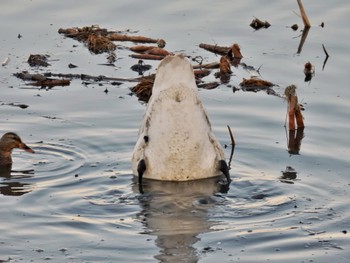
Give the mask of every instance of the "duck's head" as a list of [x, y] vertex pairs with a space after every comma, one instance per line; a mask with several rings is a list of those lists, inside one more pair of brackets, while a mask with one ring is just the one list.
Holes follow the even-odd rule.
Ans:
[[8, 132], [3, 135], [0, 140], [0, 162], [1, 164], [1, 159], [6, 160], [2, 162], [12, 163], [11, 156], [12, 150], [16, 148], [21, 149], [27, 152], [34, 153], [34, 150], [32, 149], [24, 143], [23, 143], [21, 139], [17, 134], [12, 132]]

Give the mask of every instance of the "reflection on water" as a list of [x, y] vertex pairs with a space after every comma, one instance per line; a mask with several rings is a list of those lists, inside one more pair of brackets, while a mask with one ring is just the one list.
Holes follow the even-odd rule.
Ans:
[[[0, 59], [11, 59], [0, 71], [1, 90], [0, 121], [2, 130], [22, 132], [36, 141], [47, 142], [33, 146], [37, 154], [15, 158], [13, 167], [0, 171], [0, 200], [2, 212], [0, 218], [0, 261], [21, 262], [175, 262], [250, 262], [327, 262], [348, 263], [349, 237], [349, 139], [349, 99], [348, 78], [344, 71], [349, 65], [349, 31], [346, 25], [350, 1], [304, 1], [313, 27], [302, 32], [292, 31], [288, 26], [302, 21], [292, 11], [298, 9], [294, 1], [271, 1], [271, 8], [267, 8], [266, 1], [253, 0], [202, 4], [198, 1], [158, 1], [151, 8], [143, 1], [107, 0], [100, 6], [89, 0], [83, 6], [76, 1], [23, 1], [21, 6], [15, 1], [5, 0], [0, 11], [2, 33]], [[203, 63], [217, 62], [220, 58], [197, 47], [202, 42], [228, 46], [236, 41], [241, 47], [244, 57], [234, 68], [228, 84], [222, 84], [215, 89], [200, 91], [216, 134], [223, 145], [230, 142], [225, 125], [231, 125], [237, 142], [231, 172], [235, 179], [226, 195], [220, 194], [216, 182], [199, 184], [183, 183], [146, 182], [144, 195], [140, 196], [136, 184], [131, 187], [130, 157], [144, 109], [134, 96], [128, 96], [133, 83], [123, 83], [119, 87], [100, 82], [82, 85], [80, 80], [73, 80], [70, 87], [57, 87], [49, 90], [30, 88], [12, 75], [18, 71], [88, 74], [128, 78], [137, 78], [139, 73], [129, 69], [138, 61], [129, 57], [131, 43], [118, 43], [116, 67], [105, 67], [98, 65], [107, 61], [105, 55], [91, 55], [84, 46], [58, 35], [57, 29], [93, 24], [114, 30], [138, 30], [137, 34], [165, 39], [169, 51], [204, 57]], [[306, 103], [307, 135], [304, 139], [302, 130], [292, 132], [287, 143], [282, 129], [285, 109], [281, 98], [236, 89], [243, 78], [260, 77], [278, 85], [268, 92], [275, 95], [283, 94], [282, 88], [293, 83], [298, 86], [300, 99]], [[33, 69], [27, 64], [28, 55], [37, 53], [49, 54], [52, 60], [48, 69]], [[248, 24], [254, 15], [271, 21], [273, 26], [266, 30], [253, 33]], [[317, 71], [310, 82], [304, 83], [303, 66], [309, 60]], [[153, 68], [143, 75], [153, 74], [159, 62], [144, 61]], [[325, 60], [322, 44], [330, 51], [330, 60]], [[35, 173], [15, 172], [10, 170], [35, 169]], [[322, 21], [326, 22], [324, 28], [316, 26]], [[215, 81], [211, 74], [204, 81]], [[10, 107], [11, 103], [28, 108]], [[69, 62], [79, 67], [68, 68]], [[138, 19], [129, 19], [137, 13]], [[294, 168], [283, 170], [287, 166]]]
[[24, 194], [28, 193], [32, 191], [32, 188], [29, 183], [25, 182], [23, 182], [24, 179], [33, 177], [34, 175], [34, 170], [12, 171], [12, 165], [6, 165], [4, 166], [0, 166], [0, 179], [3, 178], [5, 179], [1, 180], [0, 181], [0, 194], [10, 196], [20, 196]]
[[293, 180], [294, 181], [295, 181], [297, 177], [297, 173], [294, 168], [290, 167], [292, 166], [287, 166], [285, 170], [286, 171], [282, 171], [282, 176], [280, 177], [280, 181], [284, 183], [294, 184]]
[[0, 194], [11, 196], [19, 196], [31, 192], [35, 183], [47, 183], [48, 178], [42, 175], [39, 177], [35, 174], [44, 172], [46, 174], [50, 172], [47, 176], [51, 177], [52, 180], [59, 180], [61, 174], [65, 175], [73, 172], [85, 163], [85, 157], [79, 150], [72, 146], [62, 144], [51, 144], [41, 143], [32, 146], [36, 153], [30, 158], [32, 158], [30, 166], [35, 167], [35, 170], [31, 169], [27, 170], [12, 170], [13, 165], [0, 166]]
[[300, 128], [296, 129], [298, 130], [289, 130], [288, 147], [288, 151], [291, 155], [295, 155], [299, 154], [301, 147], [301, 142], [304, 137], [304, 127]]
[[297, 54], [300, 54], [301, 53], [306, 40], [309, 32], [310, 31], [310, 27], [304, 27], [303, 32], [301, 36], [300, 42], [298, 47]]
[[[218, 178], [210, 178], [201, 180], [185, 182], [172, 182], [145, 180], [144, 190], [147, 193], [139, 198], [139, 202], [142, 210], [139, 214], [143, 224], [151, 234], [157, 237], [155, 241], [156, 245], [160, 248], [160, 253], [154, 257], [161, 262], [178, 262], [182, 260], [185, 262], [198, 262], [198, 253], [193, 245], [199, 240], [198, 235], [209, 232], [212, 224], [209, 220], [208, 211], [215, 206], [217, 201], [213, 197], [220, 189]], [[138, 191], [136, 185], [133, 189], [135, 193]]]

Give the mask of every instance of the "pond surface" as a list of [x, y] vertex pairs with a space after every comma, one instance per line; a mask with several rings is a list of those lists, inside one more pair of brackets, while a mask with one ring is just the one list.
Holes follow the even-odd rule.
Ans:
[[[303, 1], [312, 26], [301, 51], [297, 54], [302, 32], [302, 24], [296, 1], [215, 1], [111, 1], [18, 1], [2, 0], [0, 12], [0, 60], [10, 59], [7, 65], [0, 67], [0, 132], [15, 131], [36, 153], [14, 151], [12, 170], [0, 171], [0, 262], [215, 262], [219, 257], [221, 262], [349, 262], [350, 236], [349, 176], [350, 162], [350, 92], [347, 72], [349, 68], [350, 34], [347, 24], [350, 3], [344, 0], [332, 1]], [[250, 92], [240, 89], [239, 82], [258, 73], [240, 66], [234, 67], [229, 83], [212, 90], [198, 90], [210, 118], [215, 135], [226, 148], [225, 152], [228, 159], [231, 150], [227, 124], [232, 128], [236, 144], [230, 172], [233, 181], [228, 193], [220, 193], [215, 179], [184, 183], [146, 182], [144, 195], [140, 194], [131, 170], [131, 156], [145, 107], [129, 90], [137, 83], [125, 82], [118, 86], [105, 82], [84, 85], [81, 80], [73, 80], [69, 86], [44, 89], [30, 86], [12, 75], [20, 71], [86, 74], [125, 78], [139, 77], [129, 68], [138, 61], [129, 57], [131, 42], [118, 42], [116, 67], [98, 65], [106, 63], [106, 54], [94, 55], [81, 43], [58, 34], [58, 28], [80, 27], [92, 25], [155, 38], [162, 38], [167, 42], [166, 49], [175, 53], [184, 53], [190, 57], [203, 56], [204, 63], [217, 62], [219, 57], [198, 47], [202, 43], [228, 46], [238, 42], [244, 57], [241, 62], [260, 70], [261, 77], [278, 85], [272, 88], [278, 96], [270, 95], [264, 91]], [[287, 104], [282, 97], [285, 86], [296, 84], [299, 100], [304, 106], [305, 126], [298, 154], [288, 153], [288, 140], [297, 134], [287, 134], [284, 126]], [[26, 61], [31, 53], [50, 55], [48, 68], [31, 68]], [[271, 27], [255, 31], [249, 25], [254, 17], [271, 22]], [[310, 82], [304, 82], [304, 64], [309, 61], [315, 66], [315, 74]], [[146, 61], [153, 66], [146, 74], [155, 72], [159, 61]], [[325, 57], [323, 43], [330, 56], [323, 69]], [[289, 26], [298, 23], [300, 29], [293, 31]], [[216, 81], [212, 73], [205, 81]], [[67, 68], [69, 63], [77, 65], [74, 69]]]

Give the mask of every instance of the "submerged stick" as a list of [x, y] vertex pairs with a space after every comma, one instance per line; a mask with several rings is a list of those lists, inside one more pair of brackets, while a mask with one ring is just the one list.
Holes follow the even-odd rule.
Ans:
[[300, 11], [304, 25], [304, 27], [308, 27], [307, 28], [311, 27], [311, 25], [307, 16], [305, 10], [301, 1], [302, 0], [297, 0]]

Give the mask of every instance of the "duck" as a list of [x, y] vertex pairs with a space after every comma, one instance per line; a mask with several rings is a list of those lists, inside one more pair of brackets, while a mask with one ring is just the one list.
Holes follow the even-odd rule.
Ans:
[[142, 194], [142, 178], [167, 181], [183, 181], [196, 180], [224, 175], [228, 185], [231, 181], [228, 166], [225, 160], [225, 152], [213, 133], [207, 113], [200, 99], [191, 63], [183, 54], [176, 55], [169, 55], [162, 60], [157, 69], [151, 97], [148, 103], [139, 129], [138, 136], [132, 155], [132, 170], [134, 175], [138, 177], [139, 189]]
[[34, 150], [27, 146], [17, 134], [13, 132], [7, 132], [1, 137], [0, 142], [0, 166], [12, 165], [12, 157], [11, 157], [13, 149], [18, 148], [30, 153], [34, 153]]

